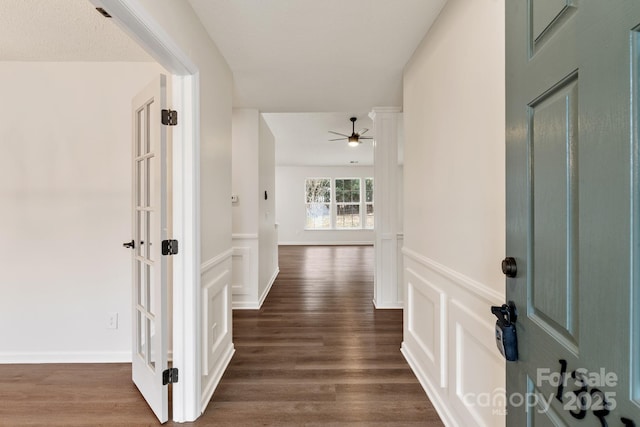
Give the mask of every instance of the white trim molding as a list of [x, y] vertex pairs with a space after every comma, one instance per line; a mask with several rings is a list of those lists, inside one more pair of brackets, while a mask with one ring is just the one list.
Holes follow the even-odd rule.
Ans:
[[218, 362], [213, 369], [213, 373], [210, 373], [211, 378], [204, 390], [201, 401], [200, 400], [201, 414], [205, 411], [213, 395], [213, 394], [232, 358], [235, 353], [235, 349], [232, 343], [226, 347], [223, 356], [218, 358]]
[[174, 365], [181, 368], [181, 381], [173, 385], [173, 420], [178, 422], [195, 421], [201, 414], [199, 400], [201, 387], [199, 367], [199, 324], [200, 314], [198, 301], [200, 286], [200, 199], [200, 168], [200, 91], [199, 70], [188, 55], [137, 0], [90, 0], [95, 6], [107, 9], [114, 22], [140, 45], [161, 65], [173, 75], [173, 105], [181, 110], [181, 124], [172, 132], [173, 144], [173, 237], [181, 241], [181, 251], [173, 259], [173, 349]]
[[260, 296], [258, 304], [258, 308], [261, 308], [274, 283], [280, 271], [279, 267], [278, 266], [272, 275], [268, 283], [268, 284]]
[[297, 241], [285, 241], [283, 242], [278, 242], [278, 246], [373, 246], [375, 242], [371, 241], [308, 241], [301, 242]]
[[438, 388], [432, 384], [429, 378], [421, 368], [416, 358], [403, 342], [401, 346], [401, 352], [422, 386], [445, 426], [450, 427], [460, 427], [451, 413], [446, 403], [438, 392], [437, 393]]
[[255, 240], [259, 238], [257, 234], [247, 234], [235, 233], [233, 234], [232, 235], [232, 240]]
[[232, 257], [233, 249], [230, 249], [212, 258], [201, 264], [201, 268], [200, 270], [201, 274], [203, 274], [215, 267], [224, 261]]
[[42, 352], [35, 351], [33, 352], [0, 352], [0, 364], [37, 364], [60, 363], [131, 363], [132, 357], [131, 351], [103, 352], [70, 351], [58, 352], [50, 352], [52, 351]]
[[401, 250], [405, 256], [421, 264], [425, 267], [431, 269], [461, 285], [465, 288], [479, 297], [484, 299], [488, 303], [493, 304], [504, 300], [505, 296], [482, 283], [475, 280], [429, 258], [425, 257], [414, 251], [406, 247]]
[[134, 0], [88, 0], [96, 6], [105, 8], [119, 27], [149, 53], [155, 60], [169, 71], [177, 75], [190, 75], [198, 73], [198, 68], [189, 57], [154, 19], [138, 1]]

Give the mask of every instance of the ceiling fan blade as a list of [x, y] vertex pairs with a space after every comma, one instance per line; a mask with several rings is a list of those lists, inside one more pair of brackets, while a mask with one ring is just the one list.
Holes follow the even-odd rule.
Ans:
[[361, 136], [370, 130], [366, 128], [361, 129], [358, 133]]
[[359, 139], [370, 140], [375, 139], [372, 137], [359, 137]]
[[339, 138], [335, 139], [331, 139], [328, 141], [343, 141], [348, 139], [346, 138]]
[[327, 131], [330, 133], [341, 136], [348, 138], [350, 136], [348, 135], [347, 135], [340, 133], [332, 131]]

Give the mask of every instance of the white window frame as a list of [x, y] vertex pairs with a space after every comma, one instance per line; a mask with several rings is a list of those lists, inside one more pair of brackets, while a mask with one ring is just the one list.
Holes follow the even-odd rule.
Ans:
[[[304, 230], [313, 231], [317, 231], [334, 230], [334, 218], [335, 216], [333, 204], [335, 191], [333, 180], [333, 178], [329, 177], [306, 177], [303, 183], [303, 193], [305, 210], [304, 213], [305, 217]], [[330, 196], [328, 204], [329, 204], [329, 226], [325, 228], [308, 227], [307, 222], [307, 206], [310, 204], [307, 200], [307, 180], [328, 180], [330, 184]]]
[[[335, 230], [359, 230], [364, 229], [363, 224], [363, 194], [362, 189], [363, 191], [363, 178], [359, 177], [335, 177], [332, 181], [333, 192], [332, 195], [332, 202], [334, 206], [333, 213], [333, 222]], [[355, 205], [356, 203], [337, 202], [337, 198], [336, 183], [337, 180], [355, 180], [359, 181], [359, 201], [357, 204], [359, 207], [360, 227], [338, 227], [337, 218], [338, 205]]]
[[[363, 205], [364, 209], [362, 213], [362, 220], [363, 229], [372, 230], [375, 228], [375, 200], [374, 193], [372, 190], [372, 202], [366, 202], [366, 184], [367, 180], [371, 180], [373, 184], [373, 187], [375, 187], [375, 181], [373, 177], [364, 177], [362, 179], [364, 183], [362, 187], [362, 196]], [[367, 218], [367, 208], [368, 204], [372, 206], [373, 216], [374, 225], [372, 227], [368, 227], [366, 222]]]
[[[319, 177], [309, 176], [304, 178], [303, 186], [304, 208], [304, 231], [342, 231], [365, 230], [373, 230], [375, 227], [375, 199], [371, 202], [366, 202], [366, 180], [371, 179], [375, 184], [374, 177], [357, 177], [352, 176], [344, 177], [321, 176]], [[330, 193], [329, 207], [330, 219], [328, 228], [311, 228], [307, 226], [307, 201], [306, 184], [308, 180], [328, 180], [330, 184]], [[348, 205], [353, 203], [336, 202], [336, 180], [359, 180], [360, 192], [359, 210], [360, 222], [360, 227], [337, 227], [337, 205]], [[374, 227], [366, 227], [366, 209], [368, 205], [374, 206]]]

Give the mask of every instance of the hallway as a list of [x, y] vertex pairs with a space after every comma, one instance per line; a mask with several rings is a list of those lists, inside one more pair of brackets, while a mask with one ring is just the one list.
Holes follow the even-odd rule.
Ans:
[[[281, 271], [261, 310], [234, 312], [234, 339], [236, 353], [204, 415], [195, 423], [178, 424], [169, 422], [168, 426], [300, 426], [355, 425], [378, 426], [442, 426], [439, 418], [399, 351], [402, 338], [402, 312], [398, 310], [374, 310], [372, 305], [373, 289], [373, 246], [327, 247], [281, 246], [279, 252]], [[99, 425], [112, 426], [159, 425], [131, 381], [130, 364], [51, 365], [0, 365], [0, 426], [48, 425], [81, 426]]]
[[234, 341], [236, 353], [201, 421], [209, 420], [228, 425], [284, 425], [299, 426], [328, 425], [441, 426], [438, 416], [400, 352], [402, 337], [402, 312], [398, 310], [374, 310], [373, 305], [373, 264], [374, 252], [372, 246], [279, 246], [280, 274], [260, 311], [234, 311]]

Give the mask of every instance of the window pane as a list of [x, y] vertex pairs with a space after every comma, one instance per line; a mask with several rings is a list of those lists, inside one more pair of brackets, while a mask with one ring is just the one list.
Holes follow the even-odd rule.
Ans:
[[336, 197], [336, 203], [359, 203], [360, 199], [360, 178], [350, 178], [346, 179], [335, 179]]
[[351, 201], [357, 203], [359, 203], [360, 199], [360, 179], [353, 179], [351, 185], [351, 191], [352, 197]]
[[366, 208], [365, 228], [374, 228], [374, 208], [373, 204], [368, 204], [367, 203]]
[[370, 203], [374, 202], [373, 201], [373, 178], [366, 178], [365, 181], [365, 202]]
[[329, 179], [321, 178], [315, 179], [306, 179], [305, 185], [306, 191], [306, 203], [330, 203], [331, 199], [331, 188]]
[[308, 203], [306, 207], [306, 228], [311, 229], [322, 229], [331, 227], [330, 208], [330, 204], [320, 203]]
[[336, 206], [336, 228], [360, 228], [360, 204], [344, 204]]
[[336, 201], [337, 203], [341, 203], [347, 201], [346, 199], [345, 201], [345, 181], [341, 179], [340, 179], [335, 180]]

